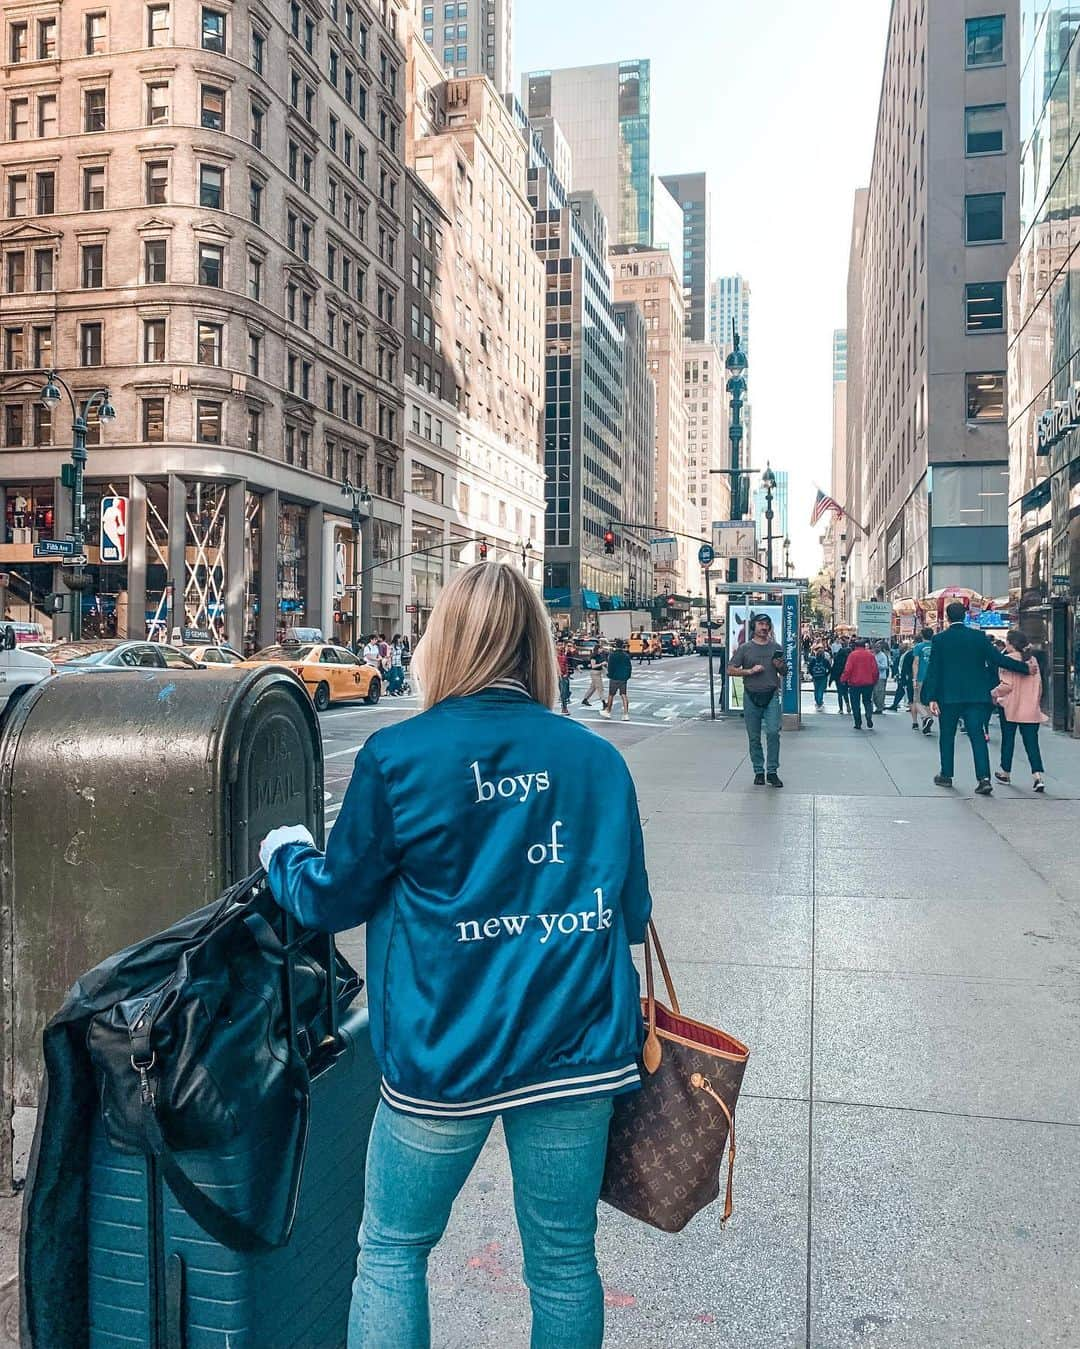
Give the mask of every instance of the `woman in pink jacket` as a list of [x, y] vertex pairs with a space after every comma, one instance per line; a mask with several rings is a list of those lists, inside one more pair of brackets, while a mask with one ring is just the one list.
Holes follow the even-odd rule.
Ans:
[[1033, 790], [1040, 793], [1044, 791], [1044, 767], [1038, 740], [1039, 728], [1043, 720], [1041, 705], [1042, 682], [1037, 661], [1027, 652], [1031, 642], [1020, 630], [1010, 630], [1006, 639], [1006, 653], [1016, 659], [1027, 659], [1030, 672], [1027, 676], [1002, 671], [1001, 681], [992, 691], [993, 700], [1002, 708], [1004, 715], [1001, 744], [1001, 769], [994, 774], [998, 781], [1009, 784], [1017, 730], [1019, 730], [1033, 775]]

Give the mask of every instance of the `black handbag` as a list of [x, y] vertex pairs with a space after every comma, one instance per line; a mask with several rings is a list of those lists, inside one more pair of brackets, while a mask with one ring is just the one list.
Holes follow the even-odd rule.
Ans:
[[[316, 1059], [334, 1048], [338, 1017], [358, 993], [362, 982], [337, 951], [332, 936], [301, 931], [276, 906], [261, 871], [228, 890], [193, 932], [190, 918], [176, 925], [178, 940], [170, 944], [171, 928], [156, 939], [158, 960], [149, 963], [147, 987], [97, 1012], [89, 1021], [86, 1042], [97, 1080], [103, 1122], [110, 1144], [125, 1151], [142, 1151], [155, 1159], [177, 1200], [213, 1239], [240, 1251], [264, 1251], [285, 1245], [292, 1230], [307, 1144], [311, 1068]], [[283, 1164], [268, 1182], [259, 1212], [237, 1215], [190, 1182], [177, 1155], [191, 1150], [235, 1148], [256, 1135], [270, 1136]]]
[[[654, 925], [650, 921], [645, 943], [646, 996], [642, 1001], [645, 1034], [641, 1058], [641, 1090], [614, 1098], [601, 1198], [612, 1206], [668, 1233], [681, 1230], [699, 1211], [718, 1197], [724, 1151], [728, 1151], [724, 1223], [732, 1213], [735, 1148], [734, 1113], [749, 1053], [747, 1046], [723, 1031], [686, 1017], [681, 1011], [670, 974]], [[655, 998], [651, 946], [655, 947], [671, 1005], [666, 1007]]]

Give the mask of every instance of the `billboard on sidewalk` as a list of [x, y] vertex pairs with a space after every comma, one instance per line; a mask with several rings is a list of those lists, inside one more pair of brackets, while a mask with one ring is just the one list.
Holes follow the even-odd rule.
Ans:
[[[750, 604], [733, 602], [728, 605], [727, 631], [728, 635], [728, 663], [730, 664], [735, 651], [743, 642], [749, 640], [751, 633], [750, 616], [771, 618], [776, 641], [782, 644], [782, 633], [783, 613], [780, 605], [770, 604]], [[743, 706], [743, 680], [728, 676], [728, 682], [726, 707], [730, 710], [736, 709], [741, 710]]]
[[100, 508], [100, 559], [102, 563], [124, 563], [127, 557], [127, 510], [128, 502], [126, 497], [109, 495], [101, 497]]
[[860, 637], [889, 639], [892, 633], [893, 608], [891, 602], [867, 601], [858, 601], [857, 610], [857, 633]]

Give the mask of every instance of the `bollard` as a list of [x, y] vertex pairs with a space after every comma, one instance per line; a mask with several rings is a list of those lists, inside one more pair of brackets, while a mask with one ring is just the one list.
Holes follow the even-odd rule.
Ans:
[[320, 844], [323, 836], [323, 756], [317, 716], [301, 681], [284, 669], [262, 667], [237, 671], [175, 672], [136, 670], [58, 676], [35, 687], [16, 706], [0, 742], [0, 1194], [13, 1190], [13, 1110], [36, 1105], [41, 1070], [40, 1047], [42, 1030], [77, 977], [110, 954], [167, 926], [256, 868], [258, 844], [268, 830], [283, 823], [305, 823]]

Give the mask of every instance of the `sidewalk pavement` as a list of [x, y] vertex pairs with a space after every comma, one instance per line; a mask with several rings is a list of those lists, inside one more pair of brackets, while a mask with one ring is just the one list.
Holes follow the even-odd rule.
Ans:
[[[1022, 785], [976, 799], [967, 741], [958, 743], [956, 790], [934, 788], [937, 743], [913, 732], [903, 712], [875, 718], [875, 731], [854, 732], [848, 718], [807, 708], [803, 731], [782, 737], [783, 791], [752, 786], [742, 722], [677, 722], [625, 751], [638, 786], [657, 921], [685, 1012], [745, 1039], [753, 1049], [739, 1109], [734, 1215], [725, 1230], [718, 1202], [677, 1235], [661, 1234], [600, 1205], [598, 1249], [608, 1308], [608, 1344], [621, 1349], [1073, 1349], [1080, 1344], [1080, 1077], [1080, 929], [1077, 878], [1080, 869], [1080, 743], [1044, 732], [1049, 791], [1040, 799]], [[431, 1263], [435, 1349], [525, 1349], [529, 1314], [505, 1153], [496, 1127]], [[15, 1344], [13, 1282], [15, 1201], [0, 1203], [0, 1349]], [[351, 957], [362, 960], [362, 936], [350, 933], [341, 944]]]
[[[848, 718], [809, 709], [802, 731], [782, 738], [783, 791], [753, 787], [741, 722], [679, 724], [627, 750], [641, 799], [656, 917], [684, 1010], [745, 1040], [753, 1049], [739, 1109], [734, 1216], [725, 1230], [717, 1203], [676, 1236], [655, 1232], [601, 1205], [598, 1246], [608, 1305], [608, 1342], [619, 1349], [804, 1349], [999, 1349], [1080, 1345], [1080, 1084], [1080, 924], [1078, 914], [1080, 743], [1044, 733], [1049, 795], [1001, 787], [991, 799], [976, 798], [967, 742], [958, 745], [956, 790], [934, 788], [938, 749], [900, 713], [875, 718], [875, 731], [855, 733]], [[461, 1198], [432, 1265], [434, 1344], [445, 1349], [524, 1349], [528, 1318], [505, 1154], [496, 1132]]]

